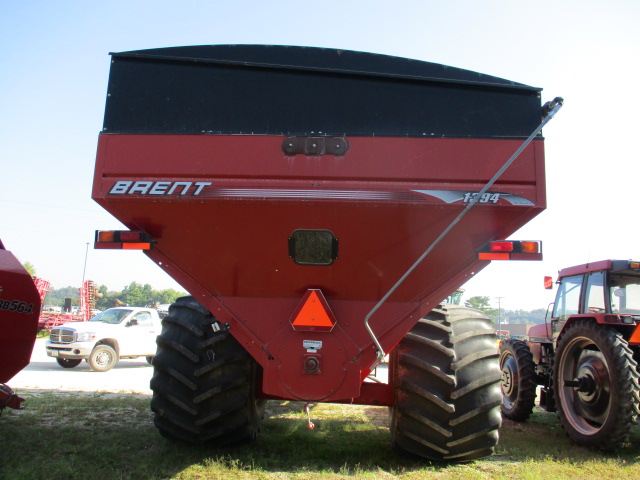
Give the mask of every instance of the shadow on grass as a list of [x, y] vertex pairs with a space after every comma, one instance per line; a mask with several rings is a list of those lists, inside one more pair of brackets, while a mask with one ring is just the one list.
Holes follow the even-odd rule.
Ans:
[[564, 462], [604, 461], [619, 461], [623, 463], [633, 463], [640, 460], [640, 426], [633, 426], [629, 444], [614, 451], [607, 452], [592, 448], [581, 447], [574, 444], [569, 438], [562, 427], [555, 413], [547, 412], [538, 408], [526, 422], [515, 422], [504, 419], [500, 434], [500, 439], [496, 452], [497, 457], [505, 457], [518, 460], [544, 460], [551, 459]]
[[[64, 395], [31, 391], [27, 411], [5, 413], [0, 419], [0, 431], [3, 447], [0, 451], [0, 478], [8, 480], [21, 478], [74, 479], [140, 479], [253, 477], [278, 478], [280, 474], [336, 474], [344, 476], [370, 475], [373, 479], [380, 471], [395, 475], [411, 474], [420, 476], [454, 467], [402, 455], [392, 448], [386, 421], [386, 409], [375, 407], [331, 406], [329, 411], [311, 410], [316, 429], [309, 430], [302, 402], [270, 402], [259, 438], [251, 444], [220, 448], [190, 445], [161, 438], [153, 425], [148, 396], [68, 393]], [[530, 421], [520, 424], [505, 422], [497, 454], [487, 462], [513, 462], [550, 458], [575, 462], [584, 459], [609, 459], [622, 462], [636, 461], [638, 449], [608, 455], [577, 447], [571, 444], [555, 419], [555, 414], [535, 413]], [[640, 445], [638, 430], [634, 432], [634, 445]]]

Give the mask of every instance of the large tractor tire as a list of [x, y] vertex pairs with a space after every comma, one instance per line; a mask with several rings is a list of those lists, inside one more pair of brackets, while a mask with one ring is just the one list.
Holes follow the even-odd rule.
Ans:
[[579, 445], [599, 448], [605, 450], [613, 450], [628, 441], [632, 426], [637, 423], [640, 412], [640, 392], [638, 368], [628, 344], [620, 332], [587, 320], [579, 320], [567, 327], [558, 341], [553, 369], [555, 400], [561, 424], [571, 439]]
[[535, 402], [537, 383], [537, 377], [533, 357], [530, 350], [525, 342], [513, 339], [508, 339], [501, 343], [500, 352], [500, 359], [502, 402], [501, 409], [503, 417], [515, 421], [526, 421], [532, 413]]
[[259, 370], [257, 363], [217, 320], [192, 297], [181, 297], [170, 307], [169, 315], [162, 320], [162, 331], [157, 340], [157, 352], [153, 359], [154, 374], [151, 380], [152, 397], [151, 408], [155, 414], [154, 423], [163, 436], [196, 444], [208, 443], [222, 445], [254, 440], [257, 436], [264, 413], [264, 401], [256, 399], [256, 386]]
[[498, 430], [501, 424], [500, 406], [501, 402], [500, 375], [494, 329], [488, 319], [478, 311], [461, 307], [448, 305], [439, 307], [420, 320], [392, 352], [391, 363], [392, 380], [396, 386], [395, 402], [391, 412], [391, 433], [393, 444], [399, 450], [437, 461], [467, 462], [491, 455], [498, 440]]

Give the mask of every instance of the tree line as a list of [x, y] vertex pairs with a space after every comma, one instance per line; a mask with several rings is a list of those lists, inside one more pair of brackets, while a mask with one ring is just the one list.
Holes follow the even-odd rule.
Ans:
[[465, 306], [479, 310], [483, 312], [496, 324], [500, 323], [507, 324], [535, 324], [544, 323], [547, 311], [543, 308], [530, 311], [520, 310], [501, 310], [491, 307], [490, 302], [490, 297], [485, 296], [472, 297], [465, 301]]
[[[179, 297], [187, 295], [185, 292], [180, 292], [173, 289], [157, 290], [153, 289], [150, 284], [141, 284], [135, 281], [127, 285], [120, 291], [109, 291], [105, 285], [101, 285], [96, 289], [95, 302], [95, 308], [99, 310], [105, 310], [121, 304], [125, 305], [142, 307], [156, 304], [169, 304], [174, 302]], [[79, 306], [80, 292], [78, 288], [69, 286], [57, 289], [54, 288], [47, 293], [44, 302], [45, 306], [63, 307], [66, 298], [72, 298], [72, 306]]]

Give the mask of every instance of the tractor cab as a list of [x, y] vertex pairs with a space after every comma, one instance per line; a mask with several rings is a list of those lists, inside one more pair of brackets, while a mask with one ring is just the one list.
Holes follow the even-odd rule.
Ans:
[[[624, 260], [605, 260], [588, 264], [567, 268], [560, 271], [557, 283], [559, 285], [551, 313], [550, 322], [532, 327], [528, 335], [535, 341], [551, 341], [557, 338], [569, 322], [582, 318], [592, 318], [598, 323], [624, 326], [634, 326], [640, 322], [640, 262]], [[640, 343], [640, 331], [634, 338], [631, 343]]]

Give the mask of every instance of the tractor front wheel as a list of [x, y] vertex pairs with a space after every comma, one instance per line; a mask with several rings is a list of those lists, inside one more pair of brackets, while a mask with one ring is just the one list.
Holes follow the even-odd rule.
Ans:
[[391, 377], [395, 385], [395, 402], [391, 412], [391, 433], [394, 446], [400, 450], [437, 461], [466, 462], [491, 455], [498, 440], [498, 432], [501, 422], [499, 407], [501, 403], [500, 380], [495, 342], [495, 332], [488, 319], [478, 311], [456, 306], [448, 305], [437, 308], [420, 320], [398, 345], [391, 355]]
[[502, 401], [501, 410], [504, 417], [514, 421], [525, 421], [531, 415], [535, 402], [537, 385], [535, 367], [530, 349], [525, 342], [513, 339], [503, 341], [500, 350], [500, 359], [501, 379]]
[[632, 426], [637, 422], [640, 411], [640, 390], [638, 369], [629, 345], [620, 332], [587, 320], [578, 320], [567, 327], [558, 341], [553, 371], [555, 399], [561, 424], [571, 439], [578, 445], [596, 447], [605, 450], [613, 450], [628, 440]]

